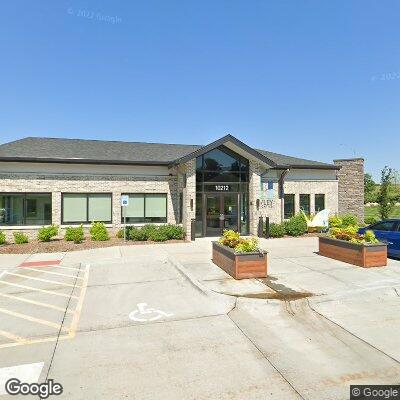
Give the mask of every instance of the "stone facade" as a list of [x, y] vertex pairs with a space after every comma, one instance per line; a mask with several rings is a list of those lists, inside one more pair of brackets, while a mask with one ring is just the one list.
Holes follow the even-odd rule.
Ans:
[[339, 182], [338, 189], [339, 206], [338, 210], [339, 214], [352, 214], [356, 215], [360, 222], [364, 222], [364, 158], [355, 158], [353, 159], [346, 159], [334, 160], [335, 165], [341, 166], [341, 169], [337, 172]]
[[[178, 202], [177, 175], [142, 177], [137, 176], [95, 175], [47, 175], [12, 173], [0, 174], [0, 192], [12, 192], [16, 193], [21, 192], [52, 193], [52, 220], [54, 224], [61, 225], [61, 193], [112, 193], [112, 224], [108, 226], [117, 230], [121, 225], [121, 212], [120, 201], [121, 193], [167, 193], [167, 222], [173, 224], [177, 223], [179, 215]], [[21, 230], [26, 228], [22, 226], [14, 229]]]
[[258, 231], [258, 227], [259, 217], [263, 215], [260, 204], [259, 202], [257, 208], [257, 202], [260, 198], [261, 178], [262, 168], [260, 164], [254, 161], [250, 160], [249, 163], [249, 233], [252, 235], [257, 235]]
[[[307, 181], [303, 182], [291, 181], [284, 181], [284, 194], [295, 194], [295, 212], [296, 214], [300, 212], [300, 194], [310, 194], [310, 212], [314, 214], [315, 212], [315, 194], [325, 194], [325, 208], [329, 209], [332, 214], [336, 214], [338, 211], [338, 181]], [[282, 210], [283, 200], [279, 198], [279, 186], [278, 182], [273, 182], [273, 197], [268, 200], [266, 193], [260, 195], [260, 205], [259, 210], [256, 211], [255, 216], [257, 219], [257, 223], [254, 223], [256, 230], [259, 216], [265, 217], [269, 217], [271, 223], [281, 223], [283, 220]]]
[[187, 239], [190, 239], [191, 235], [191, 220], [195, 218], [196, 202], [196, 160], [194, 159], [189, 161], [180, 167], [178, 171], [179, 172], [178, 179], [178, 187], [179, 193], [183, 192], [182, 218], [183, 226], [185, 230]]
[[[174, 168], [160, 167], [156, 168], [108, 166], [109, 173], [104, 172], [103, 166], [96, 167], [82, 166], [79, 173], [77, 167], [58, 164], [54, 166], [50, 164], [41, 167], [28, 165], [24, 166], [27, 170], [37, 168], [35, 172], [21, 171], [11, 172], [12, 168], [23, 168], [11, 164], [0, 170], [0, 192], [15, 192], [52, 193], [52, 220], [54, 224], [61, 225], [61, 211], [62, 193], [112, 193], [112, 223], [106, 226], [113, 232], [121, 227], [121, 214], [120, 199], [122, 193], [167, 193], [167, 222], [173, 224], [182, 223], [189, 240], [191, 236], [191, 222], [196, 216], [196, 160], [192, 159], [184, 164]], [[281, 223], [283, 201], [279, 197], [278, 179], [282, 171], [266, 170], [262, 163], [249, 159], [249, 233], [257, 236], [259, 217], [269, 217], [271, 222]], [[310, 194], [311, 212], [314, 212], [314, 194], [325, 194], [325, 206], [333, 213], [342, 212], [338, 204], [338, 184], [335, 171], [293, 170], [285, 177], [284, 190], [286, 194], [295, 194], [295, 213], [299, 212], [299, 194]], [[345, 188], [343, 193], [348, 195], [353, 192], [348, 185], [355, 185], [354, 171], [361, 175], [360, 164], [346, 163], [341, 183]], [[0, 227], [8, 236], [12, 236], [12, 229], [23, 230], [31, 236], [35, 236], [37, 231], [29, 227]], [[273, 197], [269, 198], [264, 186], [265, 181], [273, 181]], [[182, 205], [178, 203], [182, 193]], [[347, 197], [342, 196], [342, 201], [346, 201]], [[344, 178], [350, 181], [345, 183]]]

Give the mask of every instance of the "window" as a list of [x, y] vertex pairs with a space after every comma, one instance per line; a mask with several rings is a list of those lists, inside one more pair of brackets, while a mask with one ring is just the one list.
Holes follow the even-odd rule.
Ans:
[[376, 224], [371, 227], [372, 230], [383, 231], [394, 231], [395, 221], [383, 221]]
[[315, 211], [316, 213], [325, 209], [325, 194], [315, 194]]
[[51, 224], [51, 211], [52, 199], [50, 193], [20, 193], [16, 194], [6, 193], [0, 193], [0, 225], [7, 226], [28, 225], [47, 225]]
[[295, 195], [293, 194], [285, 194], [284, 197], [284, 219], [288, 219], [295, 215]]
[[206, 192], [219, 191], [219, 189], [215, 186], [221, 183], [232, 183], [227, 186], [226, 191], [233, 192], [247, 191], [249, 178], [248, 177], [249, 165], [248, 160], [224, 146], [221, 146], [196, 158], [196, 192]]
[[310, 213], [310, 195], [308, 194], [300, 194], [300, 208], [305, 214], [309, 215]]
[[94, 221], [100, 222], [111, 223], [112, 219], [112, 197], [110, 193], [99, 194], [75, 193], [64, 193], [62, 196], [62, 224], [75, 223], [90, 223]]
[[124, 222], [126, 216], [126, 223], [167, 223], [167, 194], [127, 194], [129, 197], [129, 205], [122, 208], [122, 222]]

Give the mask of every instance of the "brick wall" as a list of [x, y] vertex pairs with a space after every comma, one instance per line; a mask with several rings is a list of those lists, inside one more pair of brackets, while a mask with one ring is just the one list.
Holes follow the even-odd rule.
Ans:
[[121, 193], [167, 193], [167, 222], [174, 224], [178, 222], [178, 202], [177, 179], [177, 175], [167, 176], [156, 176], [146, 177], [130, 176], [102, 175], [64, 175], [60, 174], [54, 175], [47, 174], [27, 173], [4, 173], [0, 175], [0, 192], [52, 192], [52, 216], [54, 224], [61, 225], [61, 193], [75, 192], [88, 193], [102, 192], [105, 193], [112, 193], [112, 227], [117, 228], [121, 226], [121, 214], [120, 199]]
[[358, 218], [360, 222], [364, 222], [364, 159], [360, 158], [356, 158], [352, 159], [346, 159], [334, 160], [335, 165], [341, 166], [341, 168], [338, 172], [338, 178], [339, 182], [338, 191], [338, 210], [339, 214], [355, 214]]

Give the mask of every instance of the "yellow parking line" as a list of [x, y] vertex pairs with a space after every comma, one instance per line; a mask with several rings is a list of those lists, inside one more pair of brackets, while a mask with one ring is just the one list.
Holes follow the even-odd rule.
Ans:
[[78, 297], [73, 295], [63, 294], [65, 293], [60, 293], [53, 291], [42, 289], [37, 288], [23, 285], [13, 283], [2, 280], [0, 280], [0, 284], [4, 284], [30, 290], [34, 291], [38, 291], [43, 293], [55, 295], [64, 297], [68, 298], [72, 297], [70, 298], [78, 299]]
[[22, 341], [18, 342], [14, 342], [2, 344], [0, 344], [0, 349], [4, 348], [8, 348], [22, 345], [26, 345], [39, 343], [54, 342], [58, 340], [61, 340], [70, 339], [70, 335], [66, 334], [65, 335], [55, 336], [36, 339], [25, 339]]
[[[0, 293], [0, 296], [15, 300], [16, 300], [32, 304], [37, 305], [48, 308], [63, 312], [65, 312], [65, 308], [59, 307], [51, 304], [39, 302], [21, 297], [8, 294]], [[67, 310], [67, 313], [73, 313], [71, 310]]]
[[56, 329], [60, 329], [64, 331], [69, 331], [65, 328], [62, 328], [61, 325], [53, 322], [33, 317], [32, 317], [28, 315], [19, 313], [12, 311], [6, 309], [0, 308], [0, 313], [2, 313], [33, 322], [41, 324], [47, 326], [52, 327]]
[[19, 336], [3, 330], [0, 330], [0, 335], [19, 343], [21, 342], [25, 342], [25, 339]]
[[20, 269], [29, 270], [31, 270], [44, 273], [60, 276], [83, 280], [82, 279], [84, 278], [73, 275], [64, 274], [51, 271], [47, 271], [43, 269], [31, 268], [33, 267], [26, 268], [20, 267]]
[[71, 322], [70, 327], [69, 335], [72, 339], [74, 337], [76, 332], [79, 321], [86, 292], [87, 288], [89, 273], [90, 268], [90, 264], [87, 264], [86, 267], [84, 275], [84, 280], [82, 284], [82, 287], [79, 300], [78, 301], [76, 306], [75, 313]]
[[6, 275], [21, 277], [27, 279], [29, 279], [43, 282], [47, 283], [51, 283], [64, 286], [71, 287], [75, 287], [79, 288], [81, 287], [73, 284], [69, 284], [61, 282], [44, 279], [33, 277], [31, 277], [27, 275], [22, 274], [18, 274], [6, 272]]

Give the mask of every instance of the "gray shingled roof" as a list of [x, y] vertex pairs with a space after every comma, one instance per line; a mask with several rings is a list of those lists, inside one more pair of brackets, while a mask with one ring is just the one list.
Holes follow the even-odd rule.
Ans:
[[[0, 145], [0, 160], [41, 161], [59, 161], [101, 163], [118, 164], [168, 164], [199, 149], [204, 146], [198, 145], [166, 144], [154, 143], [131, 142], [73, 139], [29, 137]], [[263, 150], [256, 150], [280, 166], [291, 166], [323, 168], [332, 168], [334, 165], [287, 156]]]
[[24, 158], [72, 160], [87, 160], [95, 162], [99, 162], [103, 161], [107, 162], [136, 163], [151, 163], [168, 164], [177, 158], [181, 157], [196, 150], [202, 146], [196, 145], [188, 145], [166, 144], [131, 142], [74, 139], [49, 138], [29, 137], [0, 145], [0, 158], [7, 157], [20, 158]]

